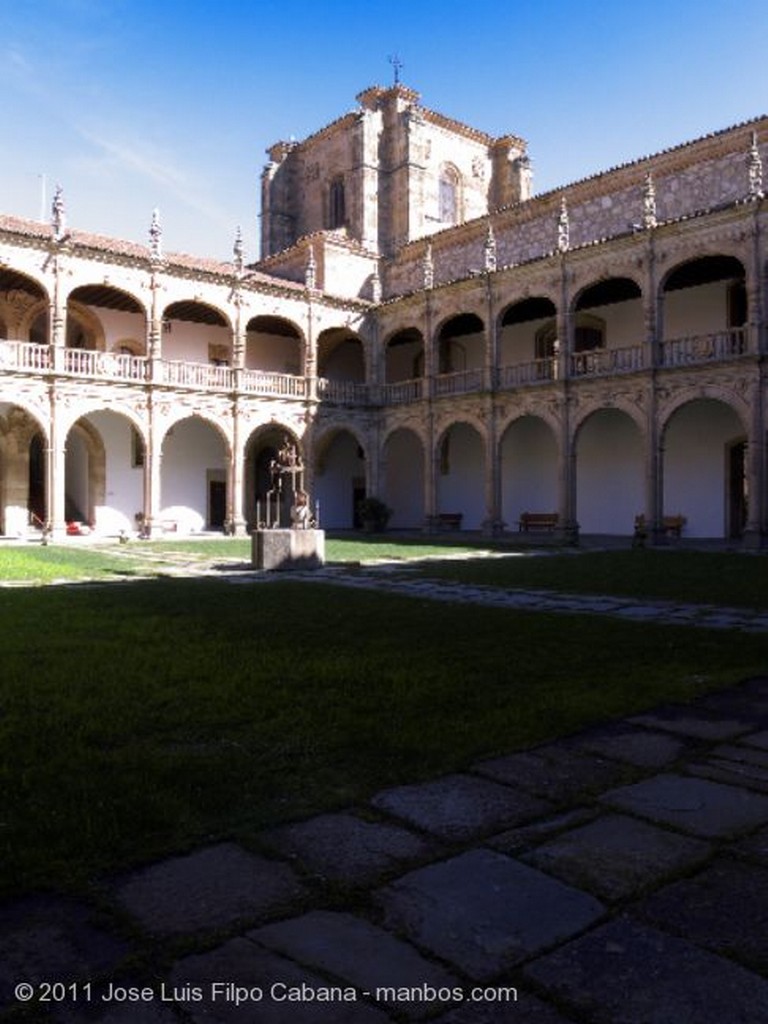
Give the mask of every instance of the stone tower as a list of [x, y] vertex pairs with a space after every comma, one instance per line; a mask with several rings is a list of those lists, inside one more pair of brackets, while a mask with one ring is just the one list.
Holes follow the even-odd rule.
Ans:
[[262, 176], [262, 260], [292, 247], [300, 238], [317, 232], [332, 231], [374, 255], [389, 256], [406, 243], [530, 197], [530, 170], [525, 141], [514, 136], [496, 138], [419, 105], [419, 94], [399, 82], [390, 88], [374, 86], [358, 94], [359, 110], [343, 116], [301, 142], [278, 142], [268, 150], [269, 159]]

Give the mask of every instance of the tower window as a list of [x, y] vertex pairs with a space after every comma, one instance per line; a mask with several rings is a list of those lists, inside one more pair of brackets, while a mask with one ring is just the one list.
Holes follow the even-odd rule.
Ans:
[[345, 190], [343, 178], [337, 177], [331, 182], [329, 196], [329, 225], [330, 229], [337, 229], [345, 226], [346, 222], [345, 195]]

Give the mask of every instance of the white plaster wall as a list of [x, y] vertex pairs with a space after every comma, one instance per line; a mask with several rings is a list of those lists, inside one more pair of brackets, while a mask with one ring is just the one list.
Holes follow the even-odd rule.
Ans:
[[320, 376], [337, 381], [364, 382], [365, 378], [364, 358], [361, 343], [352, 340], [342, 342], [336, 346], [327, 358], [323, 359], [319, 368]]
[[247, 336], [246, 355], [246, 368], [279, 373], [288, 373], [297, 374], [301, 373], [300, 346], [298, 339], [272, 335], [260, 332], [249, 332]]
[[393, 528], [412, 529], [423, 527], [425, 515], [424, 498], [424, 456], [421, 440], [410, 430], [398, 430], [391, 435], [386, 445], [384, 455], [386, 463], [384, 500], [394, 511], [389, 525]]
[[516, 531], [522, 512], [558, 512], [557, 475], [557, 442], [552, 430], [544, 421], [532, 416], [525, 416], [513, 423], [505, 433], [500, 446], [502, 502], [501, 514], [509, 530]]
[[437, 513], [454, 513], [459, 512], [463, 514], [462, 529], [476, 530], [480, 528], [486, 516], [484, 477], [485, 467], [485, 458], [482, 440], [477, 432], [467, 424], [459, 423], [449, 429], [449, 472], [445, 475], [438, 466], [437, 483]]
[[122, 341], [131, 340], [137, 343], [143, 352], [146, 346], [146, 326], [143, 314], [133, 313], [97, 307], [88, 307], [92, 313], [98, 317], [102, 324], [104, 330], [107, 350], [111, 350]]
[[[77, 514], [84, 522], [90, 518], [89, 471], [89, 456], [87, 446], [83, 437], [73, 428], [69, 433], [66, 441], [65, 460], [65, 492], [68, 500], [66, 505], [74, 504]], [[68, 516], [71, 510], [67, 509]]]
[[162, 337], [162, 358], [172, 361], [186, 361], [207, 364], [209, 360], [209, 345], [226, 346], [231, 350], [231, 333], [227, 328], [215, 325], [199, 324], [185, 321], [171, 320], [170, 330], [164, 329]]
[[207, 470], [226, 471], [227, 465], [226, 447], [223, 440], [214, 427], [199, 418], [190, 418], [177, 423], [165, 437], [162, 448], [161, 491], [161, 519], [177, 522], [179, 533], [192, 533], [205, 529], [207, 512]]
[[741, 437], [743, 432], [739, 419], [732, 409], [717, 400], [699, 400], [688, 404], [673, 414], [665, 433], [663, 471], [664, 489], [663, 510], [666, 515], [683, 514], [688, 520], [683, 536], [721, 538], [726, 536], [727, 480], [727, 445]]
[[542, 327], [551, 322], [552, 317], [548, 317], [517, 324], [508, 325], [501, 329], [499, 336], [499, 362], [500, 366], [532, 362], [535, 358], [535, 338], [537, 333]]
[[104, 504], [95, 506], [95, 529], [100, 533], [117, 534], [122, 530], [131, 531], [136, 529], [135, 513], [143, 511], [143, 468], [132, 466], [131, 433], [131, 424], [126, 418], [108, 411], [98, 411], [87, 415], [88, 421], [96, 427], [104, 443], [106, 463], [105, 495]]
[[641, 344], [644, 339], [644, 323], [642, 301], [641, 297], [603, 306], [591, 308], [585, 312], [603, 319], [606, 326], [606, 347], [610, 349], [627, 347]]
[[413, 379], [418, 375], [415, 371], [415, 364], [419, 356], [424, 351], [421, 343], [415, 341], [393, 346], [388, 346], [386, 353], [386, 379], [388, 383]]
[[342, 432], [333, 439], [321, 460], [321, 472], [316, 473], [314, 499], [319, 500], [321, 525], [324, 529], [348, 529], [354, 526], [354, 489], [357, 483], [363, 486], [365, 477], [365, 460], [359, 456], [359, 446], [357, 440], [349, 432]]
[[664, 298], [664, 325], [663, 336], [666, 340], [713, 332], [727, 328], [727, 282], [720, 281], [709, 284], [666, 292]]
[[644, 511], [644, 458], [642, 434], [630, 417], [618, 410], [603, 410], [590, 416], [579, 432], [576, 443], [577, 521], [582, 532], [615, 535], [630, 535], [633, 531], [635, 515]]

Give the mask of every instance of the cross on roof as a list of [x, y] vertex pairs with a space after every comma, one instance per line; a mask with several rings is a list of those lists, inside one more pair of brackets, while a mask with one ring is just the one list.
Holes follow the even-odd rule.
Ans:
[[404, 65], [398, 55], [388, 56], [388, 60], [394, 70], [394, 84], [398, 85], [400, 81], [400, 72]]

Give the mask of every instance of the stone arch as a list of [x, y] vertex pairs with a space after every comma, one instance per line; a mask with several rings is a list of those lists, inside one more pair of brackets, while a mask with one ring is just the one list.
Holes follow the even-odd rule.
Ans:
[[231, 365], [233, 360], [233, 332], [231, 318], [219, 306], [198, 300], [179, 299], [170, 303], [164, 308], [162, 315], [163, 330], [162, 339], [162, 354], [166, 360], [218, 366]]
[[592, 409], [581, 418], [575, 430], [572, 444], [576, 499], [576, 518], [582, 533], [628, 535], [632, 533], [635, 516], [643, 512], [645, 499], [646, 440], [643, 421], [628, 407], [622, 407], [618, 403]]
[[370, 348], [364, 342], [360, 334], [347, 327], [331, 327], [325, 329], [319, 334], [316, 344], [318, 377], [340, 382], [363, 383], [371, 377]]
[[[0, 271], [0, 316], [6, 328], [5, 338], [24, 341], [29, 340], [30, 325], [41, 310], [48, 310], [50, 298], [46, 288], [38, 281], [29, 275], [3, 267]], [[46, 334], [43, 344], [48, 341]]]
[[246, 324], [246, 340], [245, 365], [247, 369], [295, 375], [303, 375], [306, 362], [306, 340], [303, 332], [295, 322], [285, 317], [275, 315], [259, 314], [251, 317]]
[[750, 316], [746, 283], [747, 274], [744, 263], [736, 256], [721, 252], [711, 252], [679, 261], [664, 274], [659, 284], [659, 302], [662, 313], [662, 338], [664, 363], [673, 366], [682, 362], [706, 360], [710, 354], [709, 349], [713, 346], [712, 353], [721, 356], [739, 355], [747, 349], [746, 327]]
[[438, 514], [460, 513], [462, 517], [462, 528], [473, 530], [480, 529], [487, 515], [485, 492], [485, 477], [489, 454], [487, 448], [487, 433], [474, 418], [463, 416], [446, 425], [438, 434], [435, 441], [436, 495]]
[[558, 483], [559, 459], [559, 426], [548, 415], [529, 411], [515, 416], [507, 422], [499, 438], [499, 465], [501, 496], [501, 517], [509, 529], [515, 530], [523, 513], [557, 513], [559, 504]]
[[[557, 304], [546, 295], [535, 295], [516, 300], [503, 308], [498, 317], [499, 347], [499, 362], [501, 367], [514, 367], [535, 362], [542, 377], [549, 378], [554, 377], [554, 367], [557, 315]], [[517, 375], [513, 373], [505, 374], [502, 370], [502, 385], [517, 383]]]
[[79, 522], [97, 528], [97, 507], [104, 505], [106, 493], [106, 448], [102, 437], [98, 430], [87, 418], [87, 414], [79, 416], [67, 431], [65, 446], [65, 518], [67, 522]]
[[223, 426], [205, 412], [183, 413], [167, 424], [161, 442], [162, 471], [160, 485], [160, 519], [177, 532], [184, 534], [196, 533], [206, 530], [223, 530], [230, 516], [232, 499], [230, 488], [231, 443]]
[[337, 423], [322, 430], [313, 440], [313, 468], [314, 496], [320, 507], [320, 521], [323, 526], [330, 529], [349, 529], [358, 525], [357, 506], [360, 500], [367, 495], [368, 457], [364, 441], [356, 427], [347, 423]]
[[411, 426], [396, 426], [389, 430], [382, 441], [382, 462], [380, 467], [384, 499], [392, 511], [391, 528], [419, 529], [425, 521], [425, 487], [427, 444], [418, 431]]
[[435, 333], [437, 357], [437, 369], [439, 374], [448, 374], [482, 368], [485, 360], [485, 323], [477, 313], [465, 313], [450, 315], [438, 325]]
[[36, 528], [41, 529], [45, 522], [47, 507], [47, 474], [46, 470], [48, 439], [47, 421], [39, 412], [28, 405], [15, 401], [11, 403], [0, 403], [0, 534], [20, 537], [26, 535], [31, 522]]
[[384, 377], [385, 383], [393, 383], [421, 378], [425, 372], [425, 346], [423, 333], [417, 327], [405, 327], [392, 332], [384, 341], [384, 350], [385, 358]]
[[287, 440], [296, 447], [300, 457], [308, 471], [309, 456], [303, 441], [293, 428], [282, 423], [271, 421], [256, 426], [251, 430], [245, 442], [243, 451], [244, 467], [244, 501], [243, 516], [250, 528], [266, 522], [267, 497], [272, 485], [270, 470], [270, 464], [277, 456], [280, 448]]
[[[748, 437], [745, 418], [739, 414], [737, 404], [724, 398], [719, 389], [704, 388], [690, 391], [687, 402], [681, 398], [665, 407], [661, 435], [662, 515], [684, 515], [687, 521], [685, 531], [686, 536], [723, 538], [740, 535], [747, 518], [748, 492], [743, 453]], [[733, 475], [732, 454], [740, 450], [742, 457], [739, 477]]]

